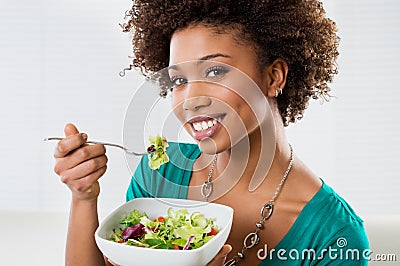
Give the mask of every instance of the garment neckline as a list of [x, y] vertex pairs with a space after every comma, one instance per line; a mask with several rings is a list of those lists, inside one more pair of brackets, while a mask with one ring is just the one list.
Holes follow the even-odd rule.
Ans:
[[323, 192], [326, 191], [327, 186], [324, 181], [320, 178], [322, 184], [320, 188], [318, 190], [313, 196], [304, 206], [295, 220], [295, 221], [292, 225], [288, 231], [284, 236], [277, 244], [274, 248], [275, 250], [280, 249], [284, 242], [287, 242], [286, 238], [287, 239], [292, 239], [292, 236], [299, 226], [303, 227], [302, 221], [306, 218], [308, 217], [308, 211], [317, 200], [321, 197]]
[[[274, 248], [275, 249], [279, 249], [281, 245], [282, 246], [285, 241], [287, 241], [286, 239], [291, 237], [294, 233], [301, 222], [307, 214], [308, 210], [318, 198], [322, 196], [323, 191], [327, 191], [328, 186], [327, 186], [322, 178], [320, 178], [321, 182], [322, 182], [321, 186], [308, 202], [306, 203], [300, 212], [292, 226], [290, 227], [288, 231], [284, 236], [278, 243]], [[195, 160], [199, 158], [199, 157], [202, 153], [200, 149], [197, 144], [194, 144], [199, 151], [195, 159]], [[193, 169], [194, 162], [191, 167], [191, 171], [192, 173]]]

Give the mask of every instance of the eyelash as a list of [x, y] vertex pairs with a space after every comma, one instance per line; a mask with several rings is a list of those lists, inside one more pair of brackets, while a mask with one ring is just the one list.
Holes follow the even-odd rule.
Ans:
[[[185, 78], [184, 78], [180, 76], [174, 76], [170, 78], [171, 87], [171, 91], [174, 87], [180, 86], [188, 82], [187, 81]], [[183, 80], [185, 81], [179, 84], [177, 84], [175, 83], [179, 80]]]
[[[212, 66], [205, 71], [205, 78], [209, 78], [214, 79], [220, 77], [225, 74], [229, 72], [230, 71], [226, 68], [221, 66]], [[184, 77], [180, 76], [172, 76], [170, 79], [171, 86], [171, 90], [172, 90], [176, 87], [178, 87], [188, 82]], [[211, 74], [213, 71], [215, 76], [209, 77], [210, 72]], [[177, 85], [177, 81], [182, 81], [178, 84]], [[216, 73], [214, 72], [218, 72], [219, 73]]]
[[220, 66], [215, 66], [208, 68], [206, 72], [206, 76], [207, 78], [209, 74], [216, 71], [222, 72], [218, 74], [213, 77], [214, 79], [216, 76], [220, 76], [226, 74], [228, 71], [228, 69], [224, 67]]

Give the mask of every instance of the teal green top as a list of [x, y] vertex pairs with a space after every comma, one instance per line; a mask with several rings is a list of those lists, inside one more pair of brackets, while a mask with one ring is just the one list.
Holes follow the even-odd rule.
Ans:
[[[259, 257], [264, 260], [259, 265], [368, 265], [368, 259], [371, 254], [367, 237], [362, 221], [346, 201], [337, 194], [333, 189], [323, 182], [322, 187], [305, 206], [288, 232], [273, 250], [258, 244]], [[197, 145], [181, 143], [171, 143], [167, 151], [170, 158], [170, 162], [162, 166], [156, 171], [150, 170], [147, 156], [143, 157], [133, 176], [126, 195], [126, 200], [143, 197], [154, 197], [187, 198], [188, 186], [194, 161], [198, 158], [201, 153]]]

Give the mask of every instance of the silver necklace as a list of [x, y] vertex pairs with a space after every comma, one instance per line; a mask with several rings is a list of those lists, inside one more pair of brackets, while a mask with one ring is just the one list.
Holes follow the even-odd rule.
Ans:
[[214, 171], [218, 155], [216, 153], [211, 164], [211, 167], [209, 171], [207, 180], [204, 183], [201, 188], [201, 194], [205, 201], [209, 201], [208, 200], [211, 195], [213, 191], [213, 185], [211, 181], [212, 176]]
[[290, 149], [290, 159], [289, 164], [271, 200], [266, 203], [261, 209], [260, 214], [261, 218], [259, 222], [256, 223], [256, 230], [248, 234], [245, 238], [243, 244], [242, 250], [235, 255], [232, 259], [228, 260], [223, 266], [235, 266], [240, 260], [244, 259], [245, 255], [245, 251], [255, 246], [260, 242], [259, 231], [264, 228], [264, 222], [269, 219], [272, 214], [274, 206], [275, 201], [280, 192], [283, 185], [291, 169], [293, 164], [293, 160], [294, 156], [292, 147], [289, 143]]

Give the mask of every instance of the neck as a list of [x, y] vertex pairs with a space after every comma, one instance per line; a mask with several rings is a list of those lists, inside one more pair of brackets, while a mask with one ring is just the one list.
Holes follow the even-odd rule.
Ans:
[[244, 138], [231, 149], [220, 154], [217, 161], [215, 176], [235, 176], [234, 184], [250, 191], [253, 191], [267, 182], [273, 186], [279, 183], [288, 166], [290, 159], [290, 148], [285, 135], [285, 131], [280, 116], [275, 116], [275, 138], [267, 136], [268, 131], [271, 127], [271, 120], [265, 120], [261, 125], [248, 135], [248, 139]]

